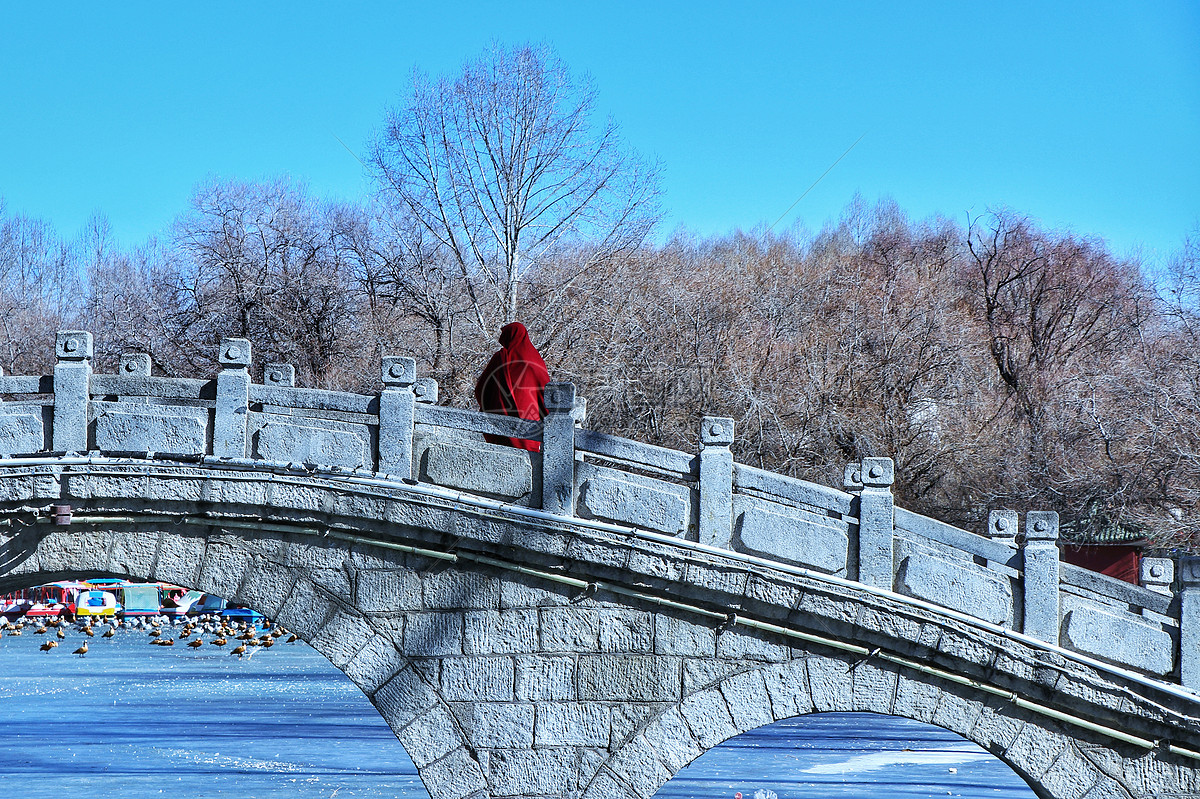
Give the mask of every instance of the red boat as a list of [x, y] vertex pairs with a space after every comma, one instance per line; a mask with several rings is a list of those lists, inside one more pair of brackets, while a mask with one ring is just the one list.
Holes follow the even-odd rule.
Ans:
[[23, 589], [0, 597], [0, 614], [9, 620], [25, 617], [37, 618], [56, 617], [61, 614], [65, 605], [74, 602], [80, 592], [89, 589], [84, 583], [72, 581], [61, 581], [27, 589]]

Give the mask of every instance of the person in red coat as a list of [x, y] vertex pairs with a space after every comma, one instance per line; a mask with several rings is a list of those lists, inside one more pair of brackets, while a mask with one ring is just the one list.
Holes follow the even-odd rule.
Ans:
[[[513, 416], [532, 421], [540, 421], [545, 413], [543, 390], [549, 380], [548, 370], [542, 357], [531, 341], [524, 325], [517, 321], [503, 326], [499, 339], [502, 348], [493, 355], [477, 381], [475, 395], [481, 411]], [[492, 443], [504, 444], [536, 452], [540, 451], [540, 441], [505, 437], [485, 434], [485, 439]]]

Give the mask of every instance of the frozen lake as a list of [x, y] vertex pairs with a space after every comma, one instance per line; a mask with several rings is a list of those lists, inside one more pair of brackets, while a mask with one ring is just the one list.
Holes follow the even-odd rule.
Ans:
[[[37, 799], [62, 799], [103, 789], [106, 795], [187, 799], [191, 797], [429, 799], [412, 764], [373, 707], [342, 673], [304, 644], [280, 644], [243, 661], [207, 644], [198, 649], [150, 646], [145, 632], [121, 631], [113, 639], [92, 638], [86, 658], [70, 655], [85, 637], [72, 629], [60, 647], [46, 654], [37, 648], [48, 639], [27, 628], [22, 636], [0, 639], [0, 795]], [[735, 738], [698, 759], [660, 790], [658, 797], [752, 799], [757, 790], [771, 790], [781, 799], [961, 797], [968, 799], [1029, 799], [1035, 795], [1008, 767], [970, 743], [940, 729], [867, 714], [831, 714], [790, 720]]]

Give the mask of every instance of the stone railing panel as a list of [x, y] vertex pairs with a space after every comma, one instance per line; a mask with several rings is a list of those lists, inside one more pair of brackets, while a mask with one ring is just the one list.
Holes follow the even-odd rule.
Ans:
[[499, 436], [541, 441], [542, 436], [542, 424], [517, 418], [468, 410], [421, 403], [417, 403], [415, 409], [415, 423], [419, 426], [445, 428], [461, 432], [491, 434]]
[[901, 508], [894, 508], [896, 535], [902, 538], [916, 536], [945, 546], [968, 555], [984, 558], [991, 563], [1006, 566], [1014, 573], [1019, 572], [1022, 562], [1019, 549], [1003, 541], [978, 535]]
[[824, 515], [839, 517], [852, 515], [852, 505], [855, 499], [854, 495], [833, 488], [788, 477], [741, 464], [734, 464], [734, 493], [755, 495], [768, 500], [797, 506]]
[[898, 538], [894, 549], [897, 564], [895, 588], [897, 592], [968, 614], [988, 622], [1012, 628], [1017, 618], [1014, 579], [1009, 575], [975, 563], [973, 558], [955, 552], [946, 547], [931, 548], [905, 538]]
[[326, 465], [349, 469], [371, 469], [375, 461], [372, 429], [368, 425], [351, 423], [317, 417], [268, 413], [250, 413], [248, 425], [252, 457], [273, 461]]
[[1154, 591], [1071, 564], [1064, 563], [1060, 565], [1061, 588], [1065, 594], [1073, 594], [1124, 609], [1132, 606], [1163, 616], [1178, 616], [1178, 599], [1172, 595]]
[[40, 452], [49, 448], [46, 434], [52, 422], [52, 407], [36, 404], [6, 402], [0, 405], [0, 454], [30, 454]]
[[578, 462], [575, 469], [576, 491], [576, 508], [580, 516], [639, 527], [692, 540], [696, 538], [695, 502], [694, 489], [586, 462]]
[[130, 402], [115, 402], [93, 401], [90, 406], [93, 417], [91, 436], [92, 448], [104, 452], [126, 451], [200, 455], [209, 453], [211, 437], [209, 408]]
[[843, 577], [847, 575], [850, 530], [847, 522], [801, 508], [746, 495], [736, 495], [733, 501], [734, 529], [732, 550], [769, 558]]
[[248, 395], [250, 404], [263, 406], [264, 411], [269, 408], [275, 413], [284, 408], [287, 412], [301, 414], [305, 411], [330, 411], [378, 418], [378, 397], [375, 396], [273, 385], [251, 384]]
[[45, 402], [52, 404], [53, 376], [0, 376], [0, 395], [14, 396], [25, 395], [47, 395]]
[[214, 407], [216, 396], [216, 381], [211, 379], [167, 378], [136, 375], [92, 375], [89, 391], [93, 400], [102, 400], [106, 398], [125, 399], [134, 399], [148, 402], [167, 401]]
[[1108, 606], [1103, 606], [1075, 597], [1064, 597], [1062, 640], [1064, 645], [1073, 650], [1119, 665], [1158, 675], [1165, 675], [1174, 671], [1176, 643], [1179, 632], [1147, 621], [1142, 616]]
[[423, 439], [416, 446], [420, 481], [467, 492], [501, 499], [528, 506], [540, 485], [540, 458], [525, 450], [478, 441], [460, 442]]
[[597, 456], [609, 465], [617, 468], [626, 467], [633, 468], [643, 472], [652, 471], [662, 472], [664, 477], [687, 482], [698, 479], [698, 457], [687, 453], [578, 428], [575, 432], [575, 449], [588, 460], [592, 460], [591, 456]]

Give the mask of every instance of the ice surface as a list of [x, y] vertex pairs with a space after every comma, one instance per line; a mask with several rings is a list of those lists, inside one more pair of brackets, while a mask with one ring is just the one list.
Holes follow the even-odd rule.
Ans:
[[[304, 644], [279, 644], [241, 661], [226, 649], [150, 646], [145, 631], [121, 631], [112, 639], [91, 638], [84, 658], [70, 654], [85, 637], [72, 629], [58, 648], [45, 654], [37, 649], [47, 638], [27, 629], [23, 636], [0, 638], [0, 796], [46, 799], [92, 794], [99, 787], [112, 796], [228, 797], [240, 799], [383, 799], [429, 799], [410, 759], [369, 702], [342, 673]], [[952, 733], [901, 719], [863, 714], [821, 714], [780, 722], [729, 740], [689, 765], [657, 793], [663, 799], [731, 799], [774, 790], [780, 799], [905, 799], [952, 796], [968, 799], [1030, 799], [1034, 794], [1005, 764]]]

